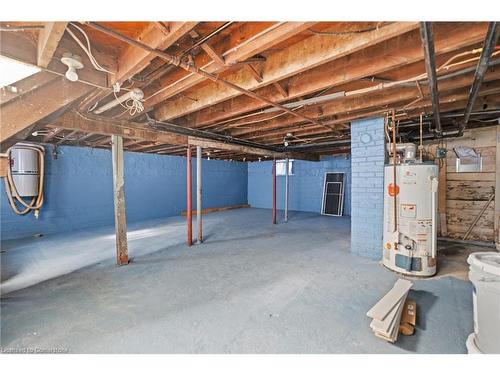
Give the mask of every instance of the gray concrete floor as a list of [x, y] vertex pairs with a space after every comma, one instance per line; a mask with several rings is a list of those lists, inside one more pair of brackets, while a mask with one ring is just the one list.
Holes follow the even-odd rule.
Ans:
[[205, 243], [189, 248], [185, 246], [185, 222], [179, 217], [140, 223], [129, 227], [130, 265], [114, 267], [114, 236], [111, 228], [3, 242], [2, 247], [1, 346], [5, 348], [60, 349], [75, 353], [466, 353], [465, 341], [472, 328], [471, 284], [466, 279], [466, 257], [469, 252], [486, 249], [442, 243], [441, 271], [436, 278], [416, 281], [410, 295], [418, 304], [417, 330], [413, 336], [400, 338], [396, 344], [390, 344], [372, 335], [366, 312], [393, 284], [398, 276], [374, 261], [350, 254], [350, 221], [348, 217], [336, 218], [301, 212], [291, 212], [289, 224], [271, 225], [271, 211], [260, 209], [243, 209], [204, 215]]

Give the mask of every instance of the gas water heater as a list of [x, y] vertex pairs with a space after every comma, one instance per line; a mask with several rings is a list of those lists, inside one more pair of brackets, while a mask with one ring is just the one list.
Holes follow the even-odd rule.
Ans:
[[395, 164], [389, 164], [384, 167], [384, 224], [383, 247], [383, 263], [386, 267], [399, 273], [417, 276], [431, 276], [436, 273], [437, 247], [437, 203], [438, 181], [438, 166], [431, 162], [422, 162], [415, 159], [415, 144], [398, 144], [398, 151], [404, 151], [404, 156]]

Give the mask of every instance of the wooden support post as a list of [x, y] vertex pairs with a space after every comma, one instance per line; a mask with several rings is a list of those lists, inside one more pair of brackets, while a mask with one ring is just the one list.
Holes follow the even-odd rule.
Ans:
[[113, 181], [114, 195], [115, 230], [116, 236], [117, 265], [123, 265], [128, 264], [128, 251], [127, 238], [126, 217], [125, 206], [124, 183], [124, 170], [123, 147], [123, 139], [121, 136], [111, 135], [112, 151]]
[[193, 242], [192, 239], [192, 174], [191, 161], [192, 155], [191, 150], [191, 146], [188, 145], [187, 148], [187, 192], [186, 190], [187, 198], [187, 245], [191, 247]]
[[198, 243], [202, 243], [202, 150], [201, 146], [196, 146], [197, 158], [197, 237]]
[[285, 176], [285, 202], [284, 219], [285, 223], [288, 222], [288, 213], [289, 193], [289, 158], [286, 158], [286, 164], [285, 169], [286, 167]]
[[272, 220], [273, 224], [277, 224], [276, 216], [276, 159], [273, 159], [272, 170]]

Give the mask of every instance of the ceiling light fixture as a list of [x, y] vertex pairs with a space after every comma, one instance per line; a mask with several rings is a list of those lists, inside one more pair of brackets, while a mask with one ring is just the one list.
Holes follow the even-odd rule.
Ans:
[[69, 52], [65, 52], [62, 57], [61, 61], [64, 65], [68, 66], [68, 70], [65, 74], [66, 78], [71, 81], [74, 82], [78, 81], [78, 75], [76, 71], [76, 70], [81, 69], [83, 68], [83, 64], [80, 57]]

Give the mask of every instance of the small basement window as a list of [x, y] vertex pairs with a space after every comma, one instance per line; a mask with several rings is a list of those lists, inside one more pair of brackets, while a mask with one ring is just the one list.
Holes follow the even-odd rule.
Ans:
[[[286, 160], [277, 160], [276, 163], [276, 175], [279, 176], [285, 176], [286, 172]], [[289, 159], [289, 170], [288, 168], [289, 175], [293, 175], [293, 164], [294, 160], [293, 159]]]
[[40, 71], [39, 68], [27, 65], [11, 59], [0, 56], [0, 88], [7, 87], [12, 89], [9, 90], [16, 90], [15, 86], [11, 86], [17, 82]]

